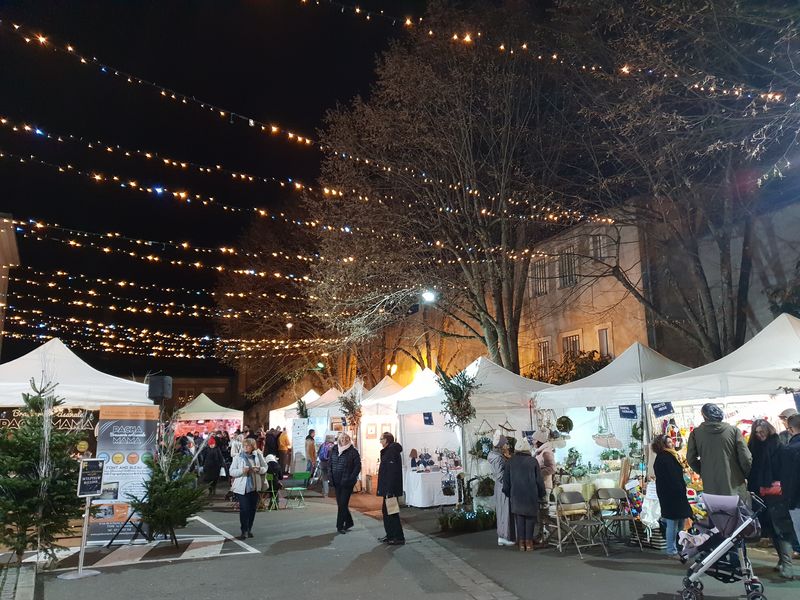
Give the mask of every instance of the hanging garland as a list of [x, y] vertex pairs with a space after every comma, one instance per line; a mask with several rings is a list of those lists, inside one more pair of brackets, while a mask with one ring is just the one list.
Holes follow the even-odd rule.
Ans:
[[467, 376], [463, 371], [452, 377], [448, 376], [442, 369], [437, 366], [438, 383], [445, 395], [442, 405], [443, 409], [441, 413], [445, 418], [445, 425], [451, 428], [462, 427], [474, 419], [477, 412], [471, 402], [470, 395], [481, 385], [475, 383], [475, 378]]

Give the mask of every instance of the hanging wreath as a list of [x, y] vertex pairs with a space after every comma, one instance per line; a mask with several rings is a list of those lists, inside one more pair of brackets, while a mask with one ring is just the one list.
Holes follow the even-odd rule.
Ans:
[[475, 379], [461, 372], [450, 378], [441, 368], [437, 367], [438, 383], [445, 395], [442, 405], [441, 413], [445, 418], [445, 425], [451, 428], [462, 427], [475, 418], [477, 412], [471, 402], [471, 395], [480, 385], [475, 383]]
[[469, 454], [480, 459], [487, 459], [488, 455], [492, 448], [492, 440], [487, 436], [483, 436], [477, 439], [472, 449], [469, 450]]
[[556, 423], [556, 427], [559, 432], [567, 434], [571, 432], [574, 426], [573, 422], [570, 418], [566, 416], [562, 416], [557, 419]]

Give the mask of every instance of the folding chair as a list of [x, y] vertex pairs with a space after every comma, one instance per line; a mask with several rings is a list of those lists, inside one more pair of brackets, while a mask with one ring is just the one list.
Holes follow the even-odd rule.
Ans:
[[292, 476], [292, 480], [304, 484], [299, 486], [285, 487], [285, 504], [284, 508], [288, 508], [290, 503], [293, 503], [293, 508], [304, 508], [305, 504], [303, 492], [307, 487], [311, 474], [310, 472], [297, 472]]
[[279, 510], [278, 497], [278, 491], [275, 487], [275, 478], [273, 474], [267, 472], [266, 476], [266, 480], [268, 484], [268, 490], [259, 492], [259, 501], [258, 510]]
[[[630, 531], [632, 529], [640, 550], [644, 550], [636, 523], [637, 519], [633, 514], [632, 507], [627, 493], [622, 488], [601, 488], [596, 491], [597, 507], [597, 513], [602, 525], [602, 533], [606, 542], [609, 543], [612, 537], [625, 543], [630, 543], [632, 539]], [[623, 532], [627, 529], [627, 535]]]
[[570, 542], [575, 546], [579, 556], [582, 560], [581, 548], [585, 548], [600, 545], [608, 557], [608, 552], [603, 539], [602, 531], [603, 527], [601, 522], [595, 518], [581, 492], [575, 491], [560, 491], [556, 497], [556, 502], [557, 546], [562, 553], [564, 545]]

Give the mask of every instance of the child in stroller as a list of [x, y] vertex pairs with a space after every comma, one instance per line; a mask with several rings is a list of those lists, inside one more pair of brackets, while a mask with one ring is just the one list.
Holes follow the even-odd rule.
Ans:
[[703, 600], [703, 585], [699, 578], [706, 574], [724, 583], [743, 581], [748, 600], [765, 600], [763, 583], [754, 575], [746, 550], [745, 540], [760, 537], [760, 527], [757, 516], [766, 508], [757, 496], [752, 497], [753, 511], [737, 496], [723, 496], [704, 494], [703, 498], [708, 511], [709, 523], [705, 524], [697, 522], [690, 532], [681, 532], [680, 539], [682, 548], [681, 557], [689, 566], [680, 595], [683, 600]]

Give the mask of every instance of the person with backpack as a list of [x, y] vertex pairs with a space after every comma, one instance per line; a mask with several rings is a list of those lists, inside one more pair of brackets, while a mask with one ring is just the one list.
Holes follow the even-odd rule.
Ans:
[[320, 475], [320, 479], [322, 483], [323, 491], [322, 495], [325, 498], [329, 497], [330, 475], [330, 466], [332, 449], [335, 444], [335, 437], [332, 433], [325, 436], [325, 441], [321, 444], [317, 455]]

